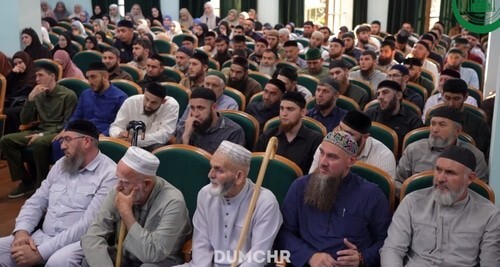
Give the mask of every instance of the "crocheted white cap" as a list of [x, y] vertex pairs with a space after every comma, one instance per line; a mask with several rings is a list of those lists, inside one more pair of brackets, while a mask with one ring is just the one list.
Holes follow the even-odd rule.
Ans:
[[141, 148], [134, 146], [129, 147], [126, 153], [121, 160], [127, 165], [131, 168], [140, 173], [146, 175], [151, 176], [155, 176], [160, 163], [159, 159], [151, 153]]
[[219, 146], [216, 151], [217, 152], [221, 153], [228, 157], [231, 161], [237, 164], [245, 166], [249, 166], [250, 164], [251, 156], [251, 152], [247, 149], [240, 145], [231, 142], [226, 140], [224, 140]]

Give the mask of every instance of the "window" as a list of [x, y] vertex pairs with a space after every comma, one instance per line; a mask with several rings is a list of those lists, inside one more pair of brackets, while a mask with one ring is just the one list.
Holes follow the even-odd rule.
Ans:
[[312, 1], [305, 1], [304, 4], [305, 8], [304, 15], [304, 21], [310, 20], [314, 22], [312, 23], [317, 23], [328, 26], [334, 35], [341, 26], [346, 26], [350, 29], [352, 29], [353, 9], [353, 0], [314, 0]]

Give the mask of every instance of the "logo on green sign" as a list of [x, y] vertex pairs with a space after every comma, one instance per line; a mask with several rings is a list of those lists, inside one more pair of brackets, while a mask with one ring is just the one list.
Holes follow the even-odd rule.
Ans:
[[472, 32], [479, 33], [487, 33], [496, 30], [500, 25], [500, 8], [495, 5], [495, 0], [452, 0], [452, 6], [453, 14], [457, 20], [463, 27]]

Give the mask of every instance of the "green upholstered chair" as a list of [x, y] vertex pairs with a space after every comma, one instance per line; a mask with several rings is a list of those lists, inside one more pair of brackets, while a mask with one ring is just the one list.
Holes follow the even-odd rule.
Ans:
[[134, 82], [128, 80], [122, 79], [115, 79], [111, 81], [111, 83], [126, 93], [129, 97], [135, 95], [144, 93], [141, 87]]
[[72, 60], [83, 73], [85, 74], [90, 64], [96, 62], [102, 62], [102, 55], [103, 54], [98, 51], [92, 50], [87, 50], [79, 52], [73, 56]]
[[422, 98], [424, 102], [425, 103], [428, 97], [428, 94], [427, 89], [426, 89], [422, 86], [419, 84], [411, 82], [408, 82], [406, 86], [407, 88], [419, 94]]
[[161, 33], [166, 31], [163, 27], [157, 26], [151, 26], [151, 31], [152, 31], [156, 34]]
[[300, 74], [298, 75], [297, 84], [298, 84], [303, 86], [307, 88], [312, 94], [314, 96], [318, 83], [319, 85], [319, 81], [317, 78], [307, 74]]
[[206, 185], [210, 182], [208, 175], [211, 167], [210, 164], [211, 155], [202, 149], [192, 146], [181, 144], [175, 144], [162, 147], [155, 150], [152, 152], [160, 159], [160, 165], [156, 174], [170, 183], [182, 192], [191, 218], [193, 216], [196, 209], [197, 199], [198, 192]]
[[180, 82], [183, 76], [183, 73], [178, 70], [171, 67], [164, 67], [163, 73], [172, 78], [178, 83]]
[[428, 79], [429, 80], [434, 84], [435, 84], [435, 82], [437, 78], [438, 77], [435, 77], [433, 73], [426, 69], [422, 68], [421, 69], [421, 74], [423, 77]]
[[[275, 155], [273, 160], [269, 161], [263, 181], [262, 186], [274, 193], [280, 205], [282, 204], [290, 186], [296, 178], [301, 177], [303, 174], [300, 168], [295, 163], [284, 157], [279, 155]], [[263, 152], [254, 152], [252, 155], [250, 171], [248, 177], [254, 182], [256, 182], [265, 153]]]
[[35, 66], [38, 67], [43, 63], [52, 65], [54, 68], [58, 70], [58, 74], [57, 75], [58, 79], [56, 80], [61, 80], [62, 78], [63, 70], [61, 64], [60, 64], [55, 61], [51, 59], [42, 58], [34, 61]]
[[[325, 126], [318, 121], [312, 118], [306, 116], [302, 118], [302, 120], [305, 126], [321, 134], [322, 134], [323, 138], [327, 133]], [[263, 128], [263, 132], [268, 130], [269, 129], [275, 128], [279, 126], [280, 122], [279, 116], [276, 116], [276, 117], [269, 119], [265, 124]]]
[[[422, 116], [422, 112], [420, 108], [418, 106], [411, 102], [407, 100], [403, 99], [401, 103], [405, 108], [405, 109], [409, 110], [414, 113], [418, 116], [420, 117]], [[376, 108], [380, 105], [379, 104], [377, 99], [371, 101], [365, 105], [364, 109], [365, 113], [367, 110]]]
[[219, 71], [220, 69], [219, 62], [214, 59], [210, 57], [209, 56], [208, 68], [212, 70], [216, 70]]
[[390, 209], [393, 213], [395, 206], [395, 185], [393, 180], [388, 173], [381, 169], [369, 164], [359, 161], [358, 161], [351, 167], [351, 171], [362, 177], [370, 182], [378, 185], [388, 200]]
[[234, 99], [237, 103], [240, 111], [244, 111], [246, 107], [246, 99], [244, 95], [239, 91], [238, 90], [228, 86], [226, 86], [224, 90], [223, 94], [228, 96]]
[[172, 67], [176, 65], [176, 63], [175, 56], [171, 54], [167, 54], [161, 53], [163, 54], [159, 54], [162, 59], [164, 66]]
[[[360, 110], [359, 104], [357, 103], [352, 99], [348, 97], [341, 95], [340, 94], [335, 105], [338, 106], [338, 107], [348, 111], [356, 110]], [[315, 106], [316, 102], [314, 97], [311, 97], [307, 102], [306, 107], [307, 109], [311, 109]]]
[[[487, 121], [487, 117], [485, 112], [481, 109], [472, 105], [464, 103], [464, 112], [469, 112], [473, 114], [479, 119], [481, 119]], [[430, 120], [430, 118], [436, 109], [440, 107], [446, 105], [444, 104], [441, 104], [434, 106], [428, 110], [427, 114], [426, 115], [426, 123], [427, 125]]]
[[191, 91], [187, 88], [179, 84], [171, 82], [164, 82], [160, 84], [165, 87], [167, 90], [167, 95], [174, 98], [178, 102], [179, 106], [179, 118], [182, 116], [189, 103], [189, 102]]
[[302, 44], [304, 48], [308, 47], [310, 45], [310, 41], [307, 39], [303, 38], [299, 38], [294, 40], [297, 41], [297, 42]]
[[225, 61], [221, 67], [221, 69], [228, 68], [231, 66], [232, 61], [231, 59], [226, 61]]
[[462, 67], [469, 68], [473, 69], [476, 73], [478, 77], [480, 86], [480, 88], [475, 88], [481, 90], [482, 90], [484, 84], [483, 79], [484, 81], [484, 67], [480, 64], [474, 61], [470, 60], [464, 60], [463, 64], [462, 62]]
[[[426, 139], [428, 138], [430, 133], [430, 129], [429, 126], [424, 126], [426, 127], [421, 127], [413, 130], [407, 133], [403, 139], [402, 150], [403, 151], [405, 150], [407, 146], [414, 142], [422, 139]], [[471, 136], [463, 132], [460, 132], [459, 137], [458, 135], [459, 140], [470, 143], [474, 145], [475, 145], [475, 142]]]
[[83, 47], [85, 47], [85, 38], [83, 36], [79, 35], [73, 35], [73, 40], [80, 44]]
[[[71, 31], [72, 29], [70, 21], [69, 20], [67, 21], [58, 21], [57, 26], [54, 27], [60, 27], [64, 28], [65, 31]], [[55, 28], [53, 27], [52, 27], [50, 28]]]
[[143, 79], [143, 75], [141, 71], [136, 67], [125, 63], [120, 63], [119, 65], [121, 69], [131, 75], [134, 82], [137, 82]]
[[349, 79], [350, 83], [356, 85], [362, 89], [367, 93], [370, 100], [373, 100], [375, 97], [375, 91], [371, 86], [371, 85], [364, 81], [359, 80], [355, 79]]
[[220, 110], [219, 113], [235, 122], [243, 128], [245, 135], [246, 142], [245, 143], [245, 147], [251, 151], [256, 143], [258, 139], [260, 130], [258, 121], [252, 116], [242, 111], [228, 110]]
[[53, 32], [49, 32], [49, 37], [50, 41], [54, 46], [58, 44], [59, 35], [58, 34]]
[[171, 53], [171, 43], [165, 40], [160, 39], [156, 39], [155, 41], [154, 39], [154, 45], [156, 48], [158, 52], [158, 53], [162, 53], [169, 54]]
[[254, 79], [258, 82], [259, 82], [263, 89], [265, 86], [269, 81], [272, 77], [269, 75], [265, 73], [253, 71], [249, 71], [248, 76]]
[[[433, 185], [434, 171], [426, 171], [419, 173], [415, 174], [407, 179], [405, 181], [402, 186], [400, 194], [400, 201], [408, 194], [414, 191], [430, 187]], [[469, 188], [492, 202], [495, 203], [495, 196], [494, 192], [491, 187], [481, 180], [477, 178], [469, 185]]]
[[478, 106], [478, 107], [482, 107], [481, 106], [483, 99], [483, 95], [481, 91], [471, 86], [468, 86], [468, 89], [467, 89], [469, 96], [473, 97], [477, 102]]
[[[69, 30], [64, 27], [60, 26], [53, 26], [55, 27], [51, 27], [52, 32], [56, 33], [56, 34], [60, 35], [65, 32]], [[71, 31], [71, 27], [70, 25], [70, 29]]]
[[59, 80], [57, 83], [60, 85], [64, 86], [73, 91], [74, 91], [78, 98], [84, 90], [85, 90], [91, 87], [90, 86], [87, 82], [87, 81], [82, 79], [76, 78], [66, 78]]
[[388, 147], [393, 153], [397, 159], [398, 153], [398, 137], [395, 131], [387, 126], [377, 122], [372, 122], [372, 124], [370, 130], [370, 135], [374, 138], [378, 140]]
[[299, 71], [299, 67], [295, 64], [290, 62], [282, 61], [281, 61], [276, 64], [276, 69], [280, 69], [284, 67], [288, 67], [297, 70], [295, 71]]
[[118, 138], [108, 137], [100, 137], [99, 140], [99, 148], [102, 153], [106, 155], [110, 158], [116, 163], [118, 163], [120, 159], [124, 156], [127, 150], [131, 145], [130, 143], [124, 140]]
[[356, 58], [346, 54], [343, 54], [342, 56], [344, 60], [348, 61], [348, 62], [354, 66], [355, 66], [359, 65], [358, 60]]
[[255, 102], [260, 102], [262, 101], [263, 93], [264, 92], [260, 92], [255, 94], [250, 98], [248, 105], [249, 104]]

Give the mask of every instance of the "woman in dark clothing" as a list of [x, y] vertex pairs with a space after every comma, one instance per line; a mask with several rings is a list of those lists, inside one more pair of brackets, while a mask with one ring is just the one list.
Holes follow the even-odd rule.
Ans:
[[106, 13], [100, 5], [95, 5], [94, 8], [93, 16], [91, 16], [90, 20], [99, 19], [101, 19], [103, 15], [104, 14]]
[[85, 50], [91, 50], [100, 51], [99, 47], [98, 42], [95, 36], [89, 36], [85, 38]]
[[203, 23], [201, 23], [197, 26], [193, 26], [193, 31], [194, 35], [198, 38], [198, 47], [200, 47], [204, 46], [204, 40], [205, 36], [208, 31], [208, 27], [207, 24]]
[[151, 12], [151, 17], [149, 18], [151, 22], [151, 27], [154, 26], [162, 26], [163, 22], [163, 17], [160, 9], [156, 7], [152, 7]]
[[13, 68], [7, 78], [6, 96], [4, 106], [4, 111], [7, 117], [4, 133], [5, 134], [17, 132], [20, 124], [20, 118], [19, 118], [21, 110], [29, 94], [36, 84], [36, 76], [35, 74], [36, 68], [33, 61], [27, 53], [23, 51], [19, 51], [13, 55]]
[[72, 34], [68, 31], [69, 32], [64, 32], [60, 35], [59, 36], [59, 40], [57, 45], [53, 48], [51, 52], [53, 58], [54, 53], [58, 50], [64, 50], [69, 54], [71, 58], [78, 52], [74, 50], [74, 49], [72, 45]]
[[24, 51], [30, 56], [32, 60], [36, 60], [42, 58], [50, 58], [50, 54], [48, 48], [42, 45], [42, 44], [36, 32], [31, 28], [26, 28], [22, 30], [21, 35], [21, 40], [25, 47]]

